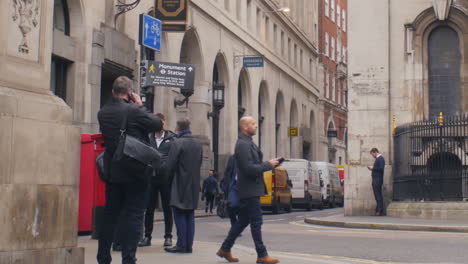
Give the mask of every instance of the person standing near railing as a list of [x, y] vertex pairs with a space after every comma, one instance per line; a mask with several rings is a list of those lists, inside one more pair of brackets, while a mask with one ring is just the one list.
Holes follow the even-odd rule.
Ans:
[[371, 148], [370, 154], [374, 157], [375, 161], [373, 166], [368, 166], [368, 169], [372, 171], [371, 175], [372, 177], [372, 186], [376, 202], [377, 203], [374, 216], [384, 216], [384, 210], [382, 193], [383, 177], [384, 175], [385, 161], [384, 157], [380, 154], [377, 148]]

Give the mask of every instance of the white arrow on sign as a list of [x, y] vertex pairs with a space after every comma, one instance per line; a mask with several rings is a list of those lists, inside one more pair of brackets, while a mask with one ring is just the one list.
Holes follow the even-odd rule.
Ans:
[[191, 72], [193, 69], [194, 68], [190, 67], [187, 69]]
[[145, 39], [148, 35], [148, 31], [149, 27], [148, 23], [145, 23]]

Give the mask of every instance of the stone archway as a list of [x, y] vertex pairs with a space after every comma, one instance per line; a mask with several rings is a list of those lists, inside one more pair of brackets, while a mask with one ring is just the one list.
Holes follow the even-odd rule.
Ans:
[[250, 83], [250, 78], [247, 69], [243, 68], [242, 69], [239, 75], [237, 91], [238, 91], [237, 97], [238, 107], [238, 120], [243, 116], [246, 114], [250, 114], [251, 115], [250, 103], [249, 99], [251, 98], [250, 95], [251, 88]]
[[267, 132], [269, 122], [271, 122], [269, 113], [268, 112], [270, 107], [269, 101], [268, 86], [265, 80], [260, 83], [260, 86], [258, 100], [258, 133], [259, 141], [258, 139], [260, 149], [265, 153], [268, 153], [270, 147], [268, 143], [269, 142], [269, 136]]
[[201, 42], [195, 28], [190, 28], [184, 35], [181, 46], [180, 55], [180, 63], [187, 64], [192, 64], [196, 65], [194, 91], [193, 95], [189, 98], [188, 108], [183, 107], [186, 105], [177, 107], [179, 114], [187, 116], [192, 122], [191, 127], [193, 134], [201, 137], [205, 143], [209, 145], [209, 140], [208, 139], [211, 134], [211, 126], [209, 121], [206, 117], [206, 113], [210, 111], [211, 98], [207, 98], [206, 94], [210, 88], [209, 86], [211, 82], [207, 82], [205, 79], [204, 57], [202, 53]]
[[[299, 122], [298, 109], [296, 101], [293, 99], [291, 103], [290, 110], [289, 127], [291, 128], [295, 128], [299, 129]], [[292, 158], [299, 158], [300, 154], [299, 145], [301, 140], [298, 136], [296, 137], [289, 137], [289, 153], [290, 153], [289, 157]]]
[[285, 124], [286, 120], [286, 112], [285, 108], [284, 97], [281, 91], [280, 90], [277, 94], [275, 104], [275, 143], [276, 147], [275, 152], [277, 157], [282, 156], [286, 156], [285, 146], [284, 146], [283, 142], [285, 137], [286, 131], [287, 128]]

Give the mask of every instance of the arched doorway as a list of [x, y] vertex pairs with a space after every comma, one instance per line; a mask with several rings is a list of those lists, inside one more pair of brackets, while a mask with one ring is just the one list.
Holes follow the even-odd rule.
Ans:
[[[211, 133], [211, 127], [207, 118], [200, 118], [200, 113], [206, 113], [210, 111], [209, 102], [205, 101], [207, 99], [205, 95], [208, 89], [208, 84], [204, 78], [205, 75], [204, 70], [205, 69], [199, 37], [195, 29], [189, 29], [184, 35], [180, 52], [180, 63], [196, 65], [194, 92], [190, 99], [188, 106], [188, 118], [191, 120], [197, 120], [197, 122], [192, 122], [191, 126], [192, 132], [196, 135], [202, 135], [208, 142], [208, 138]], [[182, 105], [181, 108], [186, 105]]]
[[266, 81], [262, 81], [260, 85], [258, 100], [258, 133], [259, 141], [258, 139], [260, 149], [265, 153], [268, 146], [267, 141], [268, 143], [268, 138], [266, 134], [267, 129], [267, 125], [269, 122], [269, 117], [268, 113], [269, 105], [269, 101], [268, 90]]
[[250, 81], [247, 70], [244, 67], [240, 72], [238, 83], [238, 95], [237, 100], [238, 98], [238, 121], [243, 116], [250, 111], [249, 108], [249, 104], [248, 99], [250, 98], [249, 94], [250, 90]]
[[335, 145], [336, 145], [336, 129], [335, 125], [333, 121], [330, 121], [327, 127], [327, 133], [326, 133], [328, 140], [328, 159], [329, 163], [335, 164], [336, 162], [336, 155], [337, 149]]
[[283, 148], [282, 140], [284, 136], [285, 132], [287, 128], [283, 126], [285, 119], [285, 107], [283, 94], [279, 91], [276, 97], [275, 110], [275, 147], [276, 145], [275, 152], [277, 157], [286, 155], [285, 154], [285, 152]]
[[434, 154], [428, 159], [427, 164], [428, 176], [423, 184], [428, 188], [429, 199], [433, 201], [437, 201], [460, 200], [460, 197], [463, 197], [462, 192], [462, 186], [463, 164], [458, 156], [449, 152], [441, 152]]
[[[218, 178], [222, 175], [224, 175], [225, 165], [229, 155], [229, 144], [228, 140], [230, 131], [228, 127], [229, 123], [226, 119], [226, 110], [230, 108], [226, 104], [230, 100], [224, 100], [225, 104], [219, 111], [219, 116], [216, 121], [216, 116], [212, 116], [212, 140], [213, 160], [214, 170]], [[215, 85], [222, 85], [224, 88], [224, 97], [225, 99], [228, 92], [228, 75], [227, 64], [224, 56], [222, 53], [218, 53], [215, 59], [213, 66], [211, 88], [211, 92], [213, 94]], [[212, 114], [216, 112], [214, 98], [212, 95], [211, 107]]]
[[448, 26], [439, 26], [430, 33], [428, 44], [429, 72], [429, 111], [430, 117], [437, 117], [441, 111], [445, 115], [454, 115], [461, 112], [462, 95], [460, 87], [460, 68], [461, 58], [459, 36], [455, 30]]
[[[290, 128], [297, 128], [298, 130], [298, 120], [299, 120], [298, 116], [298, 112], [297, 105], [295, 100], [294, 99], [291, 103], [290, 112], [290, 125], [289, 123]], [[299, 157], [298, 148], [299, 146], [298, 137], [289, 137], [290, 157], [293, 158], [297, 158]]]

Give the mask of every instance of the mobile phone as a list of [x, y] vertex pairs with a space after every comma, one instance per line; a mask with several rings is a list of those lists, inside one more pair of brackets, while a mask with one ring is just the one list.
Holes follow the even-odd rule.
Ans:
[[280, 164], [285, 161], [285, 158], [284, 157], [281, 157], [277, 158], [277, 160], [279, 163]]
[[133, 102], [134, 101], [133, 98], [133, 92], [131, 89], [128, 93], [129, 102]]

